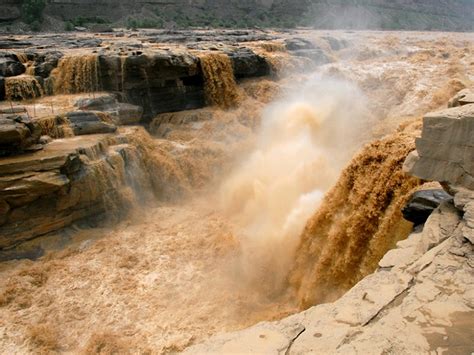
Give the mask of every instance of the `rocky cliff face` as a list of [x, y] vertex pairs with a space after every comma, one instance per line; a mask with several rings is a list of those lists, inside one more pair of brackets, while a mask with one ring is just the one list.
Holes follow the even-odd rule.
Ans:
[[[94, 1], [90, 0], [50, 0], [47, 5], [45, 13], [58, 19], [72, 21], [81, 18], [93, 22], [98, 19], [124, 23], [133, 18], [135, 24], [151, 27], [184, 27], [193, 26], [232, 27], [263, 26], [291, 27], [297, 25], [314, 26], [318, 28], [364, 28], [437, 30], [473, 30], [473, 3], [467, 0], [445, 1], [423, 1], [401, 0], [396, 1], [378, 0], [360, 0], [349, 3], [344, 1], [299, 0], [295, 1], [283, 0], [233, 0], [229, 1], [213, 0], [135, 0], [131, 1], [121, 0], [117, 1], [107, 0]], [[20, 7], [16, 1], [8, 1], [0, 6], [0, 21], [11, 21], [21, 17]]]
[[467, 104], [462, 106], [450, 108], [442, 111], [431, 113], [425, 116], [422, 135], [416, 142], [417, 151], [411, 154], [405, 168], [412, 174], [424, 179], [436, 180], [455, 188], [460, 187], [474, 190], [474, 142], [472, 134], [474, 130], [474, 104]]
[[97, 222], [106, 218], [121, 218], [136, 200], [144, 203], [154, 195], [149, 195], [153, 181], [153, 164], [146, 164], [146, 152], [133, 143], [132, 137], [141, 135], [146, 138], [146, 133], [138, 128], [130, 128], [117, 135], [93, 135], [57, 140], [48, 144], [44, 150], [35, 154], [20, 155], [2, 159], [0, 165], [2, 175], [0, 182], [0, 260], [15, 257], [35, 257], [42, 250], [30, 250], [24, 255], [17, 252], [11, 252], [7, 250], [20, 243], [60, 229], [87, 218], [90, 224], [92, 217]]

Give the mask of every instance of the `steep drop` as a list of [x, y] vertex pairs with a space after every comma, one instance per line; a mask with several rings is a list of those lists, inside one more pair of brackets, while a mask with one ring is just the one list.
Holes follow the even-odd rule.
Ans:
[[204, 55], [200, 56], [200, 61], [204, 79], [205, 81], [205, 88], [206, 100], [208, 104], [218, 106], [225, 109], [234, 107], [238, 104], [239, 97], [237, 85], [234, 76], [232, 64], [229, 57], [225, 54], [221, 53], [209, 53]]
[[71, 94], [85, 92], [97, 92], [100, 88], [98, 69], [98, 59], [97, 55], [85, 55], [81, 56], [67, 56], [62, 58], [59, 62], [58, 67], [54, 70], [52, 74], [54, 78], [54, 94]]
[[402, 219], [401, 210], [414, 189], [421, 184], [420, 180], [406, 175], [401, 168], [408, 153], [414, 149], [414, 136], [403, 132], [399, 132], [368, 145], [355, 157], [344, 171], [336, 185], [325, 197], [321, 206], [308, 223], [301, 237], [301, 242], [296, 253], [295, 265], [290, 275], [290, 282], [296, 290], [301, 306], [306, 308], [315, 304], [334, 301], [366, 275], [375, 270], [381, 257], [400, 240], [406, 238], [411, 231], [412, 225]]
[[292, 95], [281, 99], [268, 107], [264, 113], [254, 148], [229, 175], [220, 188], [220, 206], [233, 221], [236, 227], [235, 234], [239, 240], [241, 254], [239, 270], [243, 282], [247, 282], [271, 297], [275, 297], [281, 292], [285, 292], [285, 280], [299, 242], [299, 237], [307, 221], [318, 206], [324, 194], [331, 186], [359, 143], [367, 120], [364, 110], [364, 99], [357, 88], [346, 82], [315, 77], [308, 78], [308, 82]]
[[43, 90], [40, 84], [37, 79], [33, 76], [27, 75], [19, 75], [21, 76], [9, 77], [5, 79], [5, 91], [7, 99], [17, 101], [32, 99], [40, 97], [44, 94]]

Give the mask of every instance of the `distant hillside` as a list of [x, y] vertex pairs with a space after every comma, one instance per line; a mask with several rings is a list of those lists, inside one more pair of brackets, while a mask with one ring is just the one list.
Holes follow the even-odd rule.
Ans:
[[[289, 28], [297, 26], [308, 26], [318, 28], [371, 29], [441, 30], [454, 31], [474, 31], [474, 0], [296, 0], [2, 0], [0, 7], [0, 23], [3, 27], [12, 26], [21, 22], [28, 22], [32, 28], [41, 29], [59, 24], [69, 29], [94, 23], [110, 24], [116, 26], [164, 28], [203, 26], [216, 27], [270, 27]], [[32, 20], [31, 11], [40, 11], [34, 20]], [[43, 10], [41, 3], [45, 5]]]

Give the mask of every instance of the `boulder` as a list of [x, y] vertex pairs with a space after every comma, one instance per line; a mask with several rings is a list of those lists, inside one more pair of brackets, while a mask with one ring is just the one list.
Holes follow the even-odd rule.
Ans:
[[107, 94], [92, 98], [88, 97], [78, 99], [73, 105], [81, 110], [86, 110], [105, 111], [112, 110], [116, 108], [117, 102], [116, 98], [113, 95]]
[[82, 98], [76, 101], [75, 106], [82, 110], [90, 111], [88, 110], [106, 112], [113, 119], [114, 123], [120, 125], [135, 124], [139, 123], [143, 115], [143, 109], [138, 106], [126, 103], [119, 103], [114, 95], [107, 94], [92, 98]]
[[421, 137], [416, 140], [416, 151], [410, 154], [404, 164], [404, 170], [413, 175], [426, 180], [438, 181], [446, 184], [474, 190], [474, 141], [471, 136], [474, 131], [474, 104], [468, 104], [428, 114], [424, 117]]
[[290, 38], [285, 40], [285, 43], [286, 47], [289, 51], [302, 50], [314, 49], [316, 47], [313, 43], [306, 39], [302, 38], [294, 37], [295, 38]]
[[25, 73], [26, 69], [22, 63], [18, 60], [17, 59], [15, 55], [6, 53], [8, 54], [2, 55], [0, 55], [0, 76], [7, 77], [13, 76], [17, 76], [22, 74]]
[[64, 54], [58, 51], [53, 51], [38, 55], [35, 59], [35, 75], [41, 77], [45, 79], [49, 77], [51, 73], [57, 66], [59, 61]]
[[116, 131], [117, 127], [110, 121], [104, 120], [104, 116], [97, 112], [91, 111], [74, 111], [66, 114], [65, 117], [69, 120], [71, 128], [76, 136], [83, 135], [105, 133], [112, 133]]
[[424, 224], [427, 219], [430, 215], [442, 202], [449, 201], [453, 200], [453, 197], [441, 189], [433, 189], [429, 190], [423, 190], [415, 192], [412, 196], [409, 201], [402, 210], [403, 216], [406, 220], [412, 222], [416, 225]]
[[472, 88], [468, 88], [462, 90], [451, 99], [448, 104], [448, 107], [456, 107], [470, 104], [474, 104], [474, 89]]
[[321, 65], [329, 63], [333, 62], [332, 61], [324, 52], [324, 51], [318, 48], [314, 49], [303, 49], [291, 51], [291, 54], [298, 57], [302, 57], [307, 58], [314, 62], [317, 65]]
[[228, 53], [232, 63], [235, 77], [240, 78], [257, 77], [266, 76], [270, 74], [270, 66], [264, 58], [256, 54], [251, 50], [247, 48], [239, 48], [238, 50], [234, 51]]
[[[177, 54], [162, 52], [158, 52], [151, 55], [135, 55], [129, 56], [124, 59], [120, 69], [121, 77], [120, 83], [115, 82], [122, 90], [125, 95], [125, 101], [144, 108], [145, 118], [147, 120], [160, 113], [177, 111], [205, 107], [205, 100], [203, 80], [200, 72], [198, 58], [188, 54]], [[110, 76], [116, 76], [116, 71], [107, 69], [107, 67], [101, 65], [101, 82], [114, 83]], [[105, 85], [103, 90], [109, 90]], [[105, 63], [101, 59], [100, 64]]]
[[330, 36], [321, 37], [327, 41], [333, 51], [338, 51], [347, 47], [348, 47], [348, 43], [346, 40], [340, 39], [335, 38]]
[[41, 149], [41, 145], [38, 144], [41, 133], [41, 129], [38, 124], [24, 117], [16, 115], [7, 116], [0, 119], [0, 157], [21, 153], [30, 150], [34, 150]]

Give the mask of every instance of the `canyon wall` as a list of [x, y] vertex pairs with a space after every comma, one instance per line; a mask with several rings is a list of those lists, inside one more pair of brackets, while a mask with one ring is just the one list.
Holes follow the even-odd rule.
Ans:
[[[258, 26], [267, 27], [292, 27], [297, 25], [312, 26], [316, 28], [356, 28], [432, 30], [472, 30], [474, 19], [473, 3], [467, 0], [445, 1], [423, 1], [401, 0], [396, 1], [378, 0], [339, 1], [303, 0], [294, 1], [282, 0], [234, 0], [230, 1], [208, 0], [142, 0], [124, 1], [102, 0], [98, 1], [86, 0], [52, 0], [48, 2], [44, 13], [62, 21], [74, 21], [79, 18], [88, 19], [93, 22], [99, 18], [106, 21], [126, 23], [128, 19], [134, 19], [135, 23], [153, 27], [187, 27], [191, 26], [236, 27]], [[0, 21], [8, 22], [22, 17], [18, 1], [9, 1], [0, 4]]]

